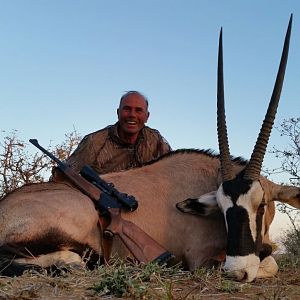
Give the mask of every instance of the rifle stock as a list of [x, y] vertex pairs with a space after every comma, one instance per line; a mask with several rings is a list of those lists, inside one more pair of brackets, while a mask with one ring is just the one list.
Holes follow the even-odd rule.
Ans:
[[168, 260], [172, 258], [172, 254], [165, 249], [137, 226], [133, 223], [129, 221], [122, 219], [119, 208], [108, 208], [111, 218], [111, 222], [109, 226], [104, 230], [104, 234], [108, 237], [110, 237], [114, 235], [118, 235], [121, 240], [132, 254], [139, 262], [144, 263], [154, 262], [163, 263], [167, 262]]
[[[159, 263], [163, 263], [169, 260], [173, 256], [169, 252], [160, 245], [147, 234], [132, 222], [124, 220], [121, 216], [121, 212], [120, 208], [112, 208], [106, 207], [106, 210], [110, 213], [111, 223], [104, 231], [104, 235], [107, 237], [111, 237], [115, 234], [117, 234], [128, 249], [137, 260], [142, 263], [148, 263], [156, 260]], [[40, 145], [36, 139], [31, 139], [29, 141], [57, 163], [59, 171], [76, 187], [82, 192], [92, 199], [96, 207], [100, 207], [104, 209], [106, 203], [105, 201], [109, 195], [103, 194], [101, 190], [83, 177], [73, 171], [71, 167], [57, 159], [53, 154], [49, 152]], [[111, 203], [113, 203], [117, 200], [112, 199]], [[102, 194], [106, 196], [101, 198]]]

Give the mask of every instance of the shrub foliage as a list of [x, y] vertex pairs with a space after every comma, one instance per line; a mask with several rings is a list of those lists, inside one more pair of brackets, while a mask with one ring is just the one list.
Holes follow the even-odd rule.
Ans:
[[[1, 136], [0, 145], [0, 199], [4, 197], [9, 192], [25, 184], [47, 181], [51, 173], [51, 170], [54, 164], [47, 156], [38, 150], [34, 152], [28, 150], [29, 143], [25, 142], [18, 137], [18, 132], [15, 130], [8, 133], [4, 131], [0, 132]], [[73, 151], [77, 146], [81, 138], [77, 133], [75, 129], [74, 131], [65, 135], [65, 140], [60, 144], [53, 146], [50, 144], [47, 149], [51, 153], [61, 160], [66, 159]]]

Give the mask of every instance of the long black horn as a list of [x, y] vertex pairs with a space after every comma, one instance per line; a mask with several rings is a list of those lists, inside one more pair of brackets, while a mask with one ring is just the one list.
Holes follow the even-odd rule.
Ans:
[[256, 180], [260, 175], [262, 164], [266, 150], [271, 131], [273, 126], [276, 114], [279, 101], [284, 79], [285, 71], [287, 63], [291, 31], [292, 23], [292, 19], [293, 15], [291, 14], [287, 31], [286, 35], [282, 54], [279, 68], [275, 84], [269, 105], [266, 115], [264, 120], [255, 146], [249, 162], [246, 168], [244, 177], [245, 179]]
[[217, 125], [218, 139], [220, 155], [221, 169], [222, 177], [223, 181], [227, 181], [233, 179], [232, 162], [231, 164], [229, 145], [228, 141], [226, 121], [224, 99], [224, 90], [223, 67], [223, 52], [222, 31], [221, 27], [219, 39], [218, 64], [217, 90]]

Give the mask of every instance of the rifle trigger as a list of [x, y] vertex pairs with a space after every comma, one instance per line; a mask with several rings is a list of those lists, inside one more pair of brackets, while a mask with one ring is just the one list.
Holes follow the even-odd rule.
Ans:
[[112, 188], [114, 188], [114, 184], [112, 182], [108, 182], [107, 185]]
[[107, 238], [113, 238], [115, 234], [110, 230], [109, 229], [105, 229], [103, 232], [104, 237]]

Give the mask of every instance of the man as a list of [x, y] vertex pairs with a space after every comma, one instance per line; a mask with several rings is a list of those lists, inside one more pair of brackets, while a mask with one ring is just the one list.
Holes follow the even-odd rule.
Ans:
[[80, 143], [77, 148], [69, 158], [67, 162], [76, 172], [80, 171], [84, 165], [89, 165], [99, 174], [120, 171], [139, 166], [145, 163], [157, 158], [171, 150], [170, 146], [157, 130], [146, 126], [145, 125], [149, 117], [148, 104], [146, 97], [139, 92], [135, 91], [129, 91], [121, 97], [119, 107], [117, 110], [118, 122], [113, 125], [110, 125], [96, 132], [86, 135]]

